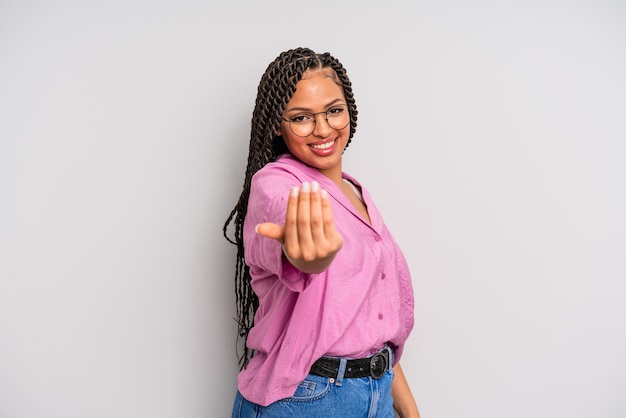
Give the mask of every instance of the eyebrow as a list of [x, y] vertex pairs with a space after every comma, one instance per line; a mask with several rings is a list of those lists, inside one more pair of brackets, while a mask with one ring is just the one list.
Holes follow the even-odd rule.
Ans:
[[[303, 107], [293, 107], [295, 108], [290, 108], [285, 110], [286, 112], [299, 111], [303, 111], [312, 112], [312, 109]], [[337, 98], [326, 104], [326, 108], [330, 107], [339, 102], [343, 102], [343, 100], [339, 98]]]

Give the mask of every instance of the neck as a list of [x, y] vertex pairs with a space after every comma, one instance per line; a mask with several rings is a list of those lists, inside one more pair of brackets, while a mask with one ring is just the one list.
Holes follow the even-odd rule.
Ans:
[[340, 164], [330, 169], [318, 169], [320, 172], [322, 174], [341, 187], [342, 183], [342, 168]]

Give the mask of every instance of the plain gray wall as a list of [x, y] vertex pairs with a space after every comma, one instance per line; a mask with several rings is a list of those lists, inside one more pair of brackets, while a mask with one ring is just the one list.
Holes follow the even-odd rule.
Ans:
[[402, 362], [424, 418], [489, 417], [626, 417], [626, 140], [626, 3], [619, 1], [489, 1], [317, 2], [101, 1], [4, 1], [0, 2], [0, 412], [2, 418], [164, 417], [228, 417], [236, 385], [234, 302], [234, 248], [221, 237], [221, 226], [240, 193], [247, 154], [247, 137], [257, 84], [268, 63], [282, 50], [302, 45], [338, 56], [350, 73], [360, 113], [358, 131], [345, 156], [345, 169], [368, 186], [407, 257], [414, 277], [416, 325]]

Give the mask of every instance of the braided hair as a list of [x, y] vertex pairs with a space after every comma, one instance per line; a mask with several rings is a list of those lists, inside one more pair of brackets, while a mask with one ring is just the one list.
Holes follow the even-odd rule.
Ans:
[[[340, 62], [328, 53], [318, 54], [308, 48], [297, 48], [283, 52], [268, 66], [259, 83], [252, 119], [248, 158], [243, 190], [236, 205], [228, 217], [223, 228], [224, 237], [237, 247], [235, 275], [235, 287], [237, 311], [238, 336], [244, 340], [243, 354], [239, 358], [239, 363], [242, 370], [248, 363], [253, 354], [246, 343], [259, 303], [258, 298], [252, 289], [249, 268], [244, 261], [243, 226], [247, 211], [251, 180], [254, 174], [267, 164], [276, 160], [279, 155], [289, 152], [282, 137], [277, 135], [280, 129], [282, 115], [288, 102], [296, 91], [296, 86], [307, 70], [321, 70], [333, 79], [343, 90], [350, 114], [350, 127], [349, 144], [357, 126], [357, 111], [351, 85], [346, 71]], [[227, 232], [229, 225], [234, 222], [234, 239], [229, 238]]]

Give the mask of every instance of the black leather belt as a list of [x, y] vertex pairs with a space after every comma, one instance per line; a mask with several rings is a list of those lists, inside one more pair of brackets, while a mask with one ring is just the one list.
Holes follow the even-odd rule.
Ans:
[[[349, 378], [372, 377], [379, 380], [389, 368], [390, 364], [389, 357], [389, 348], [388, 347], [370, 357], [359, 359], [353, 359], [347, 360], [344, 374], [344, 378]], [[337, 378], [340, 365], [340, 359], [332, 357], [322, 357], [314, 363], [310, 370], [310, 374], [324, 377]]]

